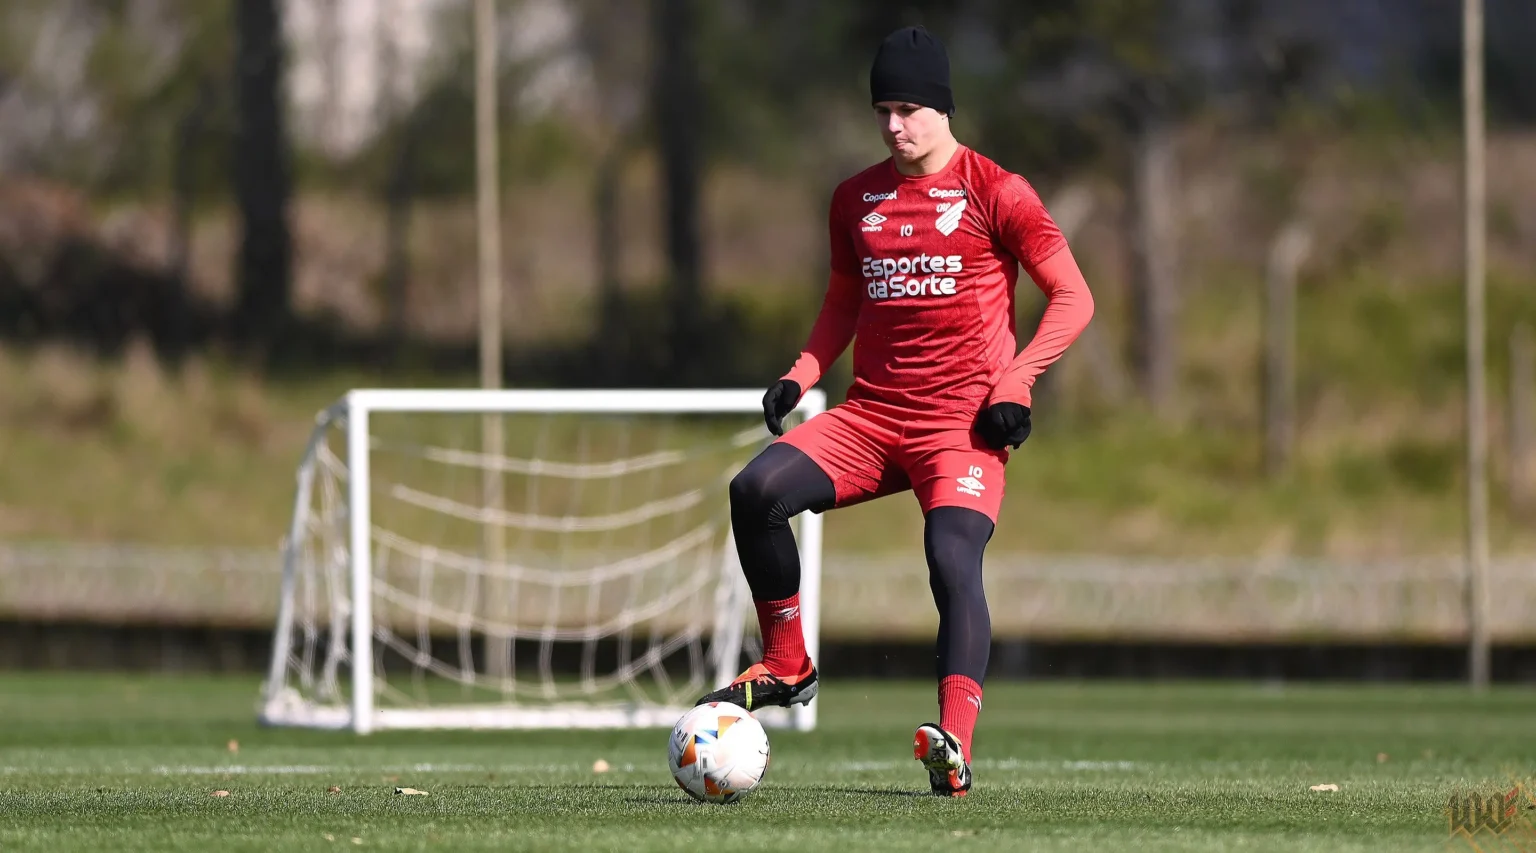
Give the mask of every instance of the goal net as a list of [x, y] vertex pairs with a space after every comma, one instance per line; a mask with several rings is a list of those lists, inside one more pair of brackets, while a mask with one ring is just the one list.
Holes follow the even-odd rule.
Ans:
[[[282, 585], [271, 666], [262, 696], [261, 719], [266, 724], [339, 729], [618, 727], [669, 727], [702, 694], [728, 680], [760, 655], [756, 622], [731, 537], [727, 489], [730, 479], [771, 437], [761, 422], [761, 391], [571, 391], [355, 390], [321, 413], [299, 468], [294, 517], [284, 548]], [[817, 648], [821, 518], [807, 513], [796, 520], [802, 557], [802, 616], [809, 649]], [[764, 709], [764, 724], [814, 728], [815, 704], [788, 711]], [[813, 389], [801, 403], [796, 416], [810, 417], [824, 409], [823, 393]]]

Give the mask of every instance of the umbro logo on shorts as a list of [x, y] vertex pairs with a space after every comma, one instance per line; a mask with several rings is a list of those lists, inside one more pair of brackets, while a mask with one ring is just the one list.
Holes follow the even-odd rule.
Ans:
[[979, 479], [984, 473], [979, 466], [970, 466], [967, 476], [957, 478], [958, 487], [956, 491], [979, 498], [986, 487]]

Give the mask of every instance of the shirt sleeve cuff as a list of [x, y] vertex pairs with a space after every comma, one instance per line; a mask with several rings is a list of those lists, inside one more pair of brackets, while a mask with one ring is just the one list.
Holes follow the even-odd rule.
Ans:
[[1020, 384], [1011, 384], [1007, 386], [997, 386], [989, 398], [989, 405], [1007, 402], [1015, 403], [1027, 407], [1031, 407], [1031, 389], [1028, 385]]

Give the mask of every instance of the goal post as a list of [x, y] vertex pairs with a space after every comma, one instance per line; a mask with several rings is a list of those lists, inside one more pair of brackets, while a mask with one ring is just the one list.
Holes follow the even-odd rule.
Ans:
[[[731, 678], [760, 653], [754, 612], [731, 537], [727, 487], [732, 476], [772, 438], [761, 422], [761, 390], [557, 390], [357, 389], [320, 412], [298, 469], [293, 519], [283, 545], [283, 570], [271, 661], [261, 698], [260, 720], [267, 725], [351, 730], [670, 727], [700, 694]], [[808, 652], [818, 652], [822, 516], [808, 512], [795, 519], [802, 564], [801, 607]], [[817, 721], [816, 702], [790, 710], [765, 709], [757, 714], [765, 725], [811, 730]], [[811, 388], [794, 415], [803, 420], [825, 411], [825, 392]], [[478, 432], [486, 422], [499, 425], [504, 451], [488, 455]], [[501, 481], [495, 506], [482, 499], [485, 479]], [[487, 554], [487, 539], [505, 543]]]

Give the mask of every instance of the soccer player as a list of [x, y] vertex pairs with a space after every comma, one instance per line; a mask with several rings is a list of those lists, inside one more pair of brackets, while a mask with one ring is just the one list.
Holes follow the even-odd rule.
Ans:
[[[840, 184], [830, 204], [831, 275], [823, 305], [797, 363], [764, 394], [766, 426], [779, 437], [733, 478], [729, 491], [736, 547], [759, 616], [765, 656], [728, 686], [699, 700], [733, 702], [748, 709], [808, 703], [817, 692], [817, 671], [805, 650], [799, 603], [800, 564], [789, 520], [804, 510], [820, 512], [911, 489], [925, 514], [924, 547], [939, 620], [937, 651], [939, 722], [918, 727], [913, 746], [936, 794], [961, 797], [971, 788], [972, 735], [980, 709], [992, 629], [982, 583], [982, 557], [999, 514], [1007, 458], [1031, 433], [1031, 385], [1083, 330], [1093, 314], [1092, 296], [1065, 240], [1030, 184], [955, 140], [948, 57], [941, 43], [924, 28], [904, 28], [886, 37], [875, 57], [869, 81], [876, 121], [891, 156]], [[854, 339], [854, 380], [844, 403], [784, 434], [782, 421], [848, 345]], [[1030, 344], [1017, 352], [1014, 291], [1021, 264], [1049, 302]]]

